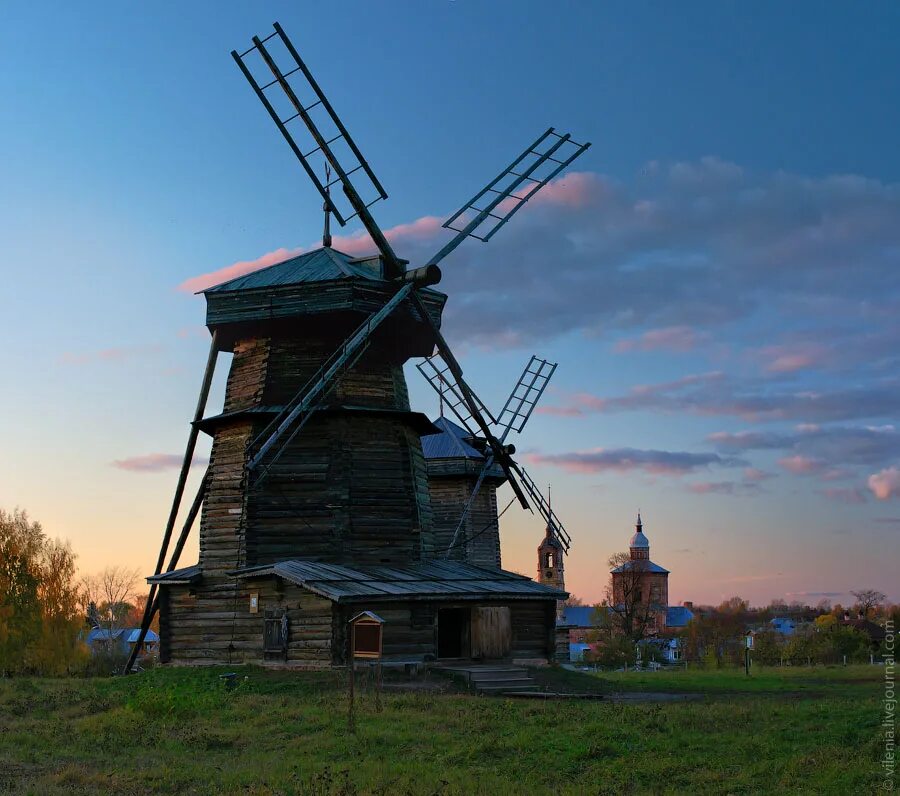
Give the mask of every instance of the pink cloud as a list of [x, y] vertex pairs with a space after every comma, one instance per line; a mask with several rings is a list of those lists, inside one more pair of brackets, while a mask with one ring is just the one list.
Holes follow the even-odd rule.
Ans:
[[878, 500], [887, 500], [896, 497], [900, 497], [900, 468], [892, 466], [872, 475], [868, 478], [868, 487]]
[[787, 471], [794, 474], [801, 474], [805, 475], [818, 473], [822, 471], [825, 463], [820, 460], [800, 455], [789, 456], [778, 460], [778, 464]]
[[702, 341], [709, 336], [685, 325], [679, 325], [647, 330], [638, 337], [619, 340], [614, 347], [615, 352], [665, 350], [684, 352], [692, 350]]
[[[184, 456], [177, 454], [151, 453], [153, 454], [140, 455], [113, 461], [112, 466], [122, 470], [141, 473], [159, 472], [180, 467]], [[208, 459], [195, 457], [191, 466], [204, 465], [208, 463]]]
[[[239, 261], [223, 268], [187, 279], [178, 286], [178, 290], [182, 292], [195, 293], [221, 283], [265, 268], [312, 250], [318, 246], [309, 246], [290, 249], [282, 248], [267, 253], [253, 260]], [[384, 232], [390, 243], [426, 240], [436, 236], [441, 229], [442, 220], [434, 216], [426, 216], [409, 223], [398, 225]], [[337, 235], [333, 237], [333, 248], [353, 256], [362, 256], [374, 253], [375, 247], [369, 235], [364, 230], [350, 235]]]
[[265, 254], [253, 260], [239, 261], [223, 268], [187, 279], [178, 286], [179, 291], [190, 293], [198, 292], [223, 282], [243, 276], [269, 266], [282, 262], [303, 252], [303, 248], [291, 249], [280, 248]]
[[568, 397], [566, 405], [539, 407], [535, 409], [536, 413], [563, 417], [581, 416], [590, 412], [603, 412], [607, 402], [603, 399], [588, 393], [575, 393]]
[[821, 494], [833, 500], [844, 503], [853, 504], [861, 504], [866, 502], [866, 498], [865, 494], [861, 489], [853, 488], [832, 487], [821, 490]]
[[756, 353], [762, 361], [766, 372], [776, 374], [784, 374], [796, 372], [825, 364], [828, 352], [823, 346], [812, 344], [794, 344], [792, 345], [775, 345], [762, 348]]
[[115, 347], [85, 352], [64, 352], [60, 357], [60, 363], [71, 365], [82, 365], [94, 362], [121, 362], [160, 351], [162, 347], [158, 344], [134, 345], [133, 346]]
[[774, 475], [754, 467], [748, 467], [743, 470], [743, 474], [745, 481], [755, 483], [775, 477]]
[[626, 472], [637, 470], [654, 475], [672, 475], [677, 476], [714, 466], [732, 466], [734, 460], [722, 457], [716, 454], [679, 451], [651, 450], [628, 448], [619, 448], [613, 449], [595, 448], [589, 450], [555, 454], [530, 453], [525, 457], [531, 464], [544, 464], [557, 466], [571, 473]]
[[[600, 176], [586, 172], [573, 172], [550, 182], [528, 201], [527, 205], [560, 206], [570, 208], [587, 206], [603, 184]], [[195, 293], [221, 283], [279, 263], [318, 247], [318, 243], [310, 246], [288, 249], [282, 247], [251, 260], [243, 260], [213, 271], [189, 278], [177, 286], [180, 292]], [[443, 220], [436, 216], [424, 216], [410, 222], [397, 225], [385, 231], [386, 238], [393, 244], [400, 246], [405, 242], [422, 242], [436, 237], [441, 233]], [[375, 248], [369, 235], [361, 230], [351, 235], [337, 235], [333, 237], [333, 247], [352, 256], [361, 256], [375, 252]]]

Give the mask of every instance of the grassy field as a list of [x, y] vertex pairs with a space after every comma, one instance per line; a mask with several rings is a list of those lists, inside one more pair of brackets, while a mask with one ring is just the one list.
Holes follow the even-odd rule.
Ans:
[[333, 673], [291, 674], [239, 668], [239, 685], [229, 692], [219, 678], [222, 670], [158, 669], [127, 678], [84, 680], [0, 679], [0, 792], [21, 794], [144, 793], [215, 794], [663, 794], [864, 794], [879, 788], [881, 669], [864, 667], [756, 670], [750, 679], [739, 670], [613, 674], [597, 678], [563, 672], [548, 677], [555, 687], [612, 692], [703, 693], [702, 699], [675, 702], [565, 701], [520, 701], [448, 692], [385, 692], [379, 713], [372, 692], [357, 694], [357, 733], [348, 732], [345, 678]]

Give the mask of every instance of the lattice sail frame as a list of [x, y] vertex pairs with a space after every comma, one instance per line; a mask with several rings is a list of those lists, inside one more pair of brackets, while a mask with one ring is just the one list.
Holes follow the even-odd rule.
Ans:
[[[482, 403], [482, 413], [490, 417], [495, 431], [495, 435], [501, 443], [505, 442], [511, 431], [521, 434], [554, 373], [558, 365], [533, 354], [496, 419]], [[439, 396], [443, 405], [447, 406], [471, 436], [478, 437], [478, 432], [473, 427], [458, 388], [448, 367], [442, 362], [438, 354], [420, 361], [416, 366]], [[513, 462], [512, 469], [516, 474], [518, 481], [547, 525], [553, 528], [565, 552], [569, 551], [571, 538], [555, 511], [526, 470]], [[494, 463], [493, 452], [487, 451], [485, 461], [464, 508], [445, 556], [449, 556], [456, 544], [470, 510], [489, 470]]]
[[[528, 200], [590, 147], [590, 143], [579, 144], [571, 140], [571, 134], [558, 134], [552, 126], [526, 148], [514, 161], [446, 220], [442, 226], [459, 233], [428, 261], [436, 264], [454, 250], [465, 238], [470, 237], [486, 242], [522, 208]], [[487, 226], [487, 231], [479, 235], [483, 226]], [[483, 207], [478, 205], [486, 201]]]

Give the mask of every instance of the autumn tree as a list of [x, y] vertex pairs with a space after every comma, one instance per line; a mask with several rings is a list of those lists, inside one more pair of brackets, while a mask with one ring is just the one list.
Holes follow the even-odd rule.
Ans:
[[40, 579], [40, 554], [46, 538], [39, 523], [31, 521], [25, 511], [17, 508], [11, 514], [0, 508], [0, 672], [10, 674], [24, 669], [26, 649], [40, 636], [41, 620], [38, 590]]
[[75, 577], [75, 556], [68, 543], [48, 539], [38, 522], [31, 521], [25, 511], [17, 509], [10, 514], [0, 508], [0, 672], [7, 674], [30, 672], [46, 674], [61, 674], [72, 670], [84, 653], [79, 649], [78, 634], [81, 625], [78, 594]]
[[870, 612], [874, 614], [876, 609], [885, 601], [886, 595], [878, 590], [870, 589], [865, 589], [858, 591], [852, 591], [851, 593], [857, 601], [856, 609], [861, 613], [864, 618], [869, 618]]
[[617, 578], [611, 581], [607, 589], [605, 605], [608, 611], [612, 629], [637, 643], [655, 623], [657, 615], [665, 609], [659, 588], [650, 574], [649, 561], [645, 559], [632, 559], [629, 552], [620, 552], [611, 556], [608, 562], [609, 566], [616, 571]]
[[95, 616], [99, 619], [100, 627], [108, 631], [108, 637], [111, 641], [115, 632], [128, 626], [130, 618], [135, 611], [136, 589], [139, 574], [136, 569], [130, 569], [119, 566], [109, 566], [99, 573], [83, 577], [81, 585], [81, 597], [84, 610], [87, 615], [92, 604], [95, 609]]

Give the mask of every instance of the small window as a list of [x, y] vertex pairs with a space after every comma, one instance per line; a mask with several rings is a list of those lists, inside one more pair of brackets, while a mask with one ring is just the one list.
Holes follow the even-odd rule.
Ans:
[[554, 555], [552, 552], [548, 553], [547, 552], [546, 561], [546, 566], [549, 567], [553, 567], [554, 565]]

